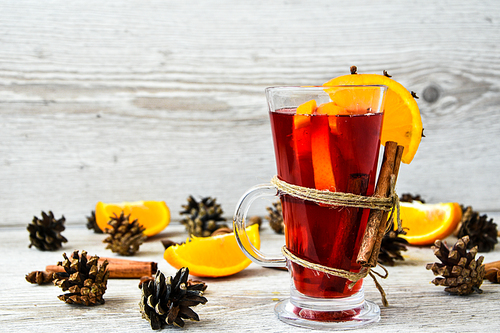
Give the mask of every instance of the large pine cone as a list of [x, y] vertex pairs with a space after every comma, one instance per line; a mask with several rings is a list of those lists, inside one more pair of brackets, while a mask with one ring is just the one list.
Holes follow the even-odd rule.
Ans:
[[441, 260], [441, 263], [431, 263], [427, 264], [426, 269], [431, 270], [436, 275], [442, 275], [431, 282], [437, 286], [446, 286], [445, 291], [455, 294], [462, 295], [467, 295], [476, 292], [481, 293], [480, 287], [483, 281], [485, 274], [485, 267], [482, 263], [484, 258], [481, 255], [476, 261], [475, 258], [477, 251], [477, 247], [474, 247], [467, 253], [467, 243], [469, 243], [469, 237], [465, 236], [458, 240], [450, 250], [445, 243], [437, 239], [435, 244], [432, 248], [437, 258]]
[[488, 219], [487, 215], [481, 215], [469, 206], [463, 210], [462, 220], [460, 222], [457, 237], [461, 238], [467, 235], [470, 239], [468, 246], [469, 249], [475, 246], [478, 246], [478, 252], [488, 252], [494, 249], [495, 246], [498, 242], [497, 236], [498, 236], [497, 224], [493, 222], [493, 219]]
[[202, 296], [206, 286], [203, 282], [188, 283], [189, 272], [188, 268], [181, 268], [174, 277], [165, 278], [164, 274], [159, 271], [155, 274], [155, 279], [141, 284], [142, 296], [139, 304], [142, 317], [150, 322], [152, 329], [157, 330], [162, 328], [166, 325], [174, 325], [180, 327], [185, 327], [184, 319], [199, 321], [199, 316], [189, 307], [207, 303], [207, 299]]
[[186, 215], [188, 216], [180, 221], [184, 224], [190, 236], [203, 237], [209, 237], [216, 230], [223, 227], [229, 227], [225, 224], [220, 224], [218, 223], [226, 220], [223, 216], [223, 211], [220, 205], [216, 203], [216, 198], [205, 197], [200, 200], [200, 202], [196, 201], [193, 196], [189, 196], [187, 200], [189, 204], [181, 206], [184, 210], [179, 213], [182, 215]]
[[120, 215], [121, 216], [114, 215], [108, 223], [111, 227], [111, 229], [105, 229], [105, 232], [110, 235], [102, 242], [107, 243], [106, 249], [111, 249], [112, 252], [127, 256], [133, 255], [138, 251], [140, 246], [148, 237], [142, 232], [146, 229], [140, 225], [137, 219], [131, 222], [129, 219], [130, 215], [125, 216], [123, 210]]
[[64, 291], [70, 292], [57, 297], [67, 303], [74, 304], [91, 305], [104, 304], [103, 296], [106, 290], [109, 273], [107, 269], [108, 263], [106, 259], [101, 266], [98, 265], [99, 256], [93, 256], [87, 259], [87, 252], [83, 250], [80, 257], [78, 251], [73, 251], [72, 258], [68, 258], [64, 252], [64, 261], [57, 264], [63, 267], [65, 272], [54, 273], [54, 285], [59, 286]]
[[53, 251], [61, 248], [63, 243], [67, 242], [67, 239], [60, 233], [65, 230], [65, 218], [63, 215], [60, 219], [56, 220], [51, 210], [47, 215], [44, 211], [41, 212], [42, 218], [41, 220], [35, 216], [27, 228], [29, 232], [30, 243], [29, 247], [35, 246], [38, 249], [44, 251]]

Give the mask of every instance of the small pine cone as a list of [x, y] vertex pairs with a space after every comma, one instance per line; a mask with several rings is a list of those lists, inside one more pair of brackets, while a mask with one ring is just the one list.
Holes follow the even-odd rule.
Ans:
[[265, 217], [269, 222], [271, 227], [275, 232], [279, 234], [283, 234], [284, 232], [284, 223], [282, 213], [282, 208], [281, 201], [277, 201], [272, 204], [272, 207], [268, 207], [266, 208], [269, 214], [269, 215]]
[[406, 233], [403, 231], [394, 230], [391, 227], [387, 232], [382, 239], [380, 250], [378, 258], [378, 262], [383, 265], [395, 266], [395, 261], [404, 261], [404, 258], [401, 254], [402, 251], [407, 251], [408, 241], [399, 235]]
[[179, 242], [181, 243], [171, 240], [173, 239], [165, 239], [161, 240], [162, 245], [163, 245], [165, 250], [169, 247], [175, 245], [180, 245], [184, 243], [185, 242]]
[[103, 232], [97, 224], [95, 215], [95, 211], [92, 211], [90, 216], [87, 216], [87, 223], [86, 225], [89, 230], [93, 230], [94, 232], [95, 233], [102, 234]]
[[498, 242], [498, 235], [497, 224], [493, 222], [493, 219], [488, 219], [487, 215], [481, 215], [470, 207], [463, 209], [463, 214], [462, 219], [459, 224], [457, 236], [460, 238], [465, 236], [469, 236], [470, 240], [468, 244], [468, 249], [477, 246], [478, 248], [478, 252], [489, 252], [494, 249], [495, 246]]
[[189, 271], [188, 268], [181, 268], [174, 277], [165, 278], [164, 274], [159, 271], [155, 274], [155, 279], [144, 283], [141, 286], [142, 296], [139, 304], [142, 317], [150, 322], [152, 329], [157, 330], [163, 328], [166, 324], [180, 327], [184, 327], [184, 319], [199, 321], [199, 316], [189, 307], [207, 303], [207, 300], [203, 295], [206, 285], [197, 281], [188, 282]]
[[60, 233], [65, 230], [65, 217], [63, 216], [58, 220], [54, 218], [54, 214], [50, 210], [48, 214], [42, 211], [41, 214], [43, 219], [40, 219], [35, 216], [27, 228], [29, 232], [30, 243], [29, 247], [35, 246], [38, 249], [44, 251], [53, 251], [61, 248], [63, 243], [67, 242], [67, 239]]
[[57, 264], [63, 267], [65, 272], [54, 273], [54, 285], [59, 286], [64, 291], [70, 292], [57, 297], [67, 303], [72, 304], [91, 305], [104, 304], [103, 296], [106, 290], [109, 273], [107, 269], [108, 263], [106, 259], [101, 266], [98, 265], [99, 256], [93, 256], [87, 259], [87, 252], [83, 250], [80, 257], [78, 251], [74, 251], [71, 259], [67, 257], [65, 253], [63, 255], [64, 261]]
[[200, 202], [196, 201], [193, 196], [189, 196], [187, 200], [189, 204], [181, 206], [184, 210], [179, 213], [182, 215], [186, 215], [188, 216], [180, 221], [184, 224], [190, 236], [203, 237], [209, 237], [216, 230], [223, 227], [229, 227], [225, 224], [218, 223], [226, 220], [223, 216], [223, 211], [220, 205], [216, 203], [216, 198], [205, 197], [200, 200]]
[[469, 237], [465, 236], [459, 239], [450, 250], [444, 241], [436, 240], [435, 244], [432, 248], [437, 258], [441, 260], [441, 263], [430, 263], [426, 265], [426, 269], [431, 270], [436, 275], [442, 275], [431, 282], [437, 286], [446, 286], [445, 291], [454, 294], [463, 295], [467, 295], [475, 292], [482, 293], [480, 287], [483, 281], [485, 274], [485, 267], [482, 263], [484, 259], [481, 255], [476, 261], [475, 258], [477, 251], [477, 247], [474, 247], [467, 253], [467, 243], [469, 243]]
[[25, 276], [26, 280], [31, 283], [40, 285], [47, 284], [51, 283], [53, 280], [53, 273], [51, 273], [44, 271], [33, 271]]
[[399, 201], [404, 202], [408, 202], [410, 203], [414, 201], [418, 201], [422, 203], [426, 203], [425, 202], [421, 197], [419, 194], [415, 195], [413, 195], [410, 193], [404, 193], [406, 194], [402, 194], [399, 198]]
[[129, 219], [130, 215], [125, 216], [123, 210], [120, 215], [121, 216], [114, 215], [108, 223], [111, 227], [111, 229], [105, 229], [105, 232], [110, 235], [102, 242], [107, 243], [106, 249], [111, 249], [112, 252], [127, 256], [133, 255], [138, 251], [140, 246], [148, 237], [142, 232], [146, 229], [140, 225], [137, 219], [131, 222]]

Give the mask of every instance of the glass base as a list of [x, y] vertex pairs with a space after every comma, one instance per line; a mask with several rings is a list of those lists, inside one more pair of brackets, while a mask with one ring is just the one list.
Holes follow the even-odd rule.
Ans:
[[[316, 299], [310, 298], [312, 302], [310, 302], [308, 307], [304, 306], [306, 302], [298, 302], [292, 295], [292, 299], [288, 299], [278, 303], [275, 307], [275, 312], [280, 320], [288, 324], [296, 326], [314, 329], [343, 329], [356, 328], [380, 321], [380, 308], [374, 303], [370, 301], [366, 301], [358, 296], [356, 302], [356, 306], [352, 306], [353, 302], [343, 299]], [[302, 301], [309, 297], [302, 295]], [[364, 296], [362, 292], [360, 296]], [[347, 305], [351, 303], [351, 306]]]

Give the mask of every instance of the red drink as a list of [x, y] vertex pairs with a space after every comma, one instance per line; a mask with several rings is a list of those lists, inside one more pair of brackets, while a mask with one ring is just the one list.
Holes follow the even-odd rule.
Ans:
[[[324, 174], [333, 173], [334, 182], [328, 190], [363, 195], [371, 195], [374, 188], [380, 142], [380, 135], [383, 113], [372, 113], [357, 115], [295, 115], [295, 109], [282, 109], [270, 112], [277, 166], [278, 177], [288, 183], [311, 188], [317, 188], [319, 184], [324, 184]], [[361, 238], [366, 226], [369, 210], [357, 208], [325, 206], [295, 198], [288, 195], [280, 196], [285, 224], [286, 246], [292, 253], [306, 260], [326, 266], [356, 272], [361, 268], [356, 263]], [[295, 287], [298, 291], [307, 296], [322, 298], [344, 297], [352, 295], [360, 290], [362, 284], [361, 280], [352, 288], [347, 287], [351, 282], [345, 279], [314, 271], [293, 263], [290, 267]]]

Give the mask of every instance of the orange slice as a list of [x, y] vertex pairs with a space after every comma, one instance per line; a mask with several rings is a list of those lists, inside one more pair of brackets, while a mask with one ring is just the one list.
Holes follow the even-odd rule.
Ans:
[[336, 184], [332, 164], [330, 152], [330, 133], [327, 129], [329, 120], [328, 118], [315, 118], [311, 125], [311, 157], [315, 184], [315, 188], [319, 190], [327, 190], [336, 191]]
[[[185, 243], [180, 245], [174, 245], [167, 248], [164, 253], [164, 258], [169, 264], [178, 269], [184, 267], [188, 267], [191, 275], [202, 277], [220, 277], [232, 275], [241, 271], [250, 265], [251, 262], [239, 248], [234, 233], [230, 233], [208, 237], [193, 237]], [[246, 228], [247, 235], [255, 248], [260, 249], [260, 237], [257, 223]]]
[[403, 202], [400, 203], [400, 216], [403, 228], [407, 228], [407, 235], [402, 235], [411, 245], [431, 245], [438, 239], [443, 239], [451, 235], [462, 218], [462, 210], [458, 203], [449, 203], [425, 204], [415, 201], [411, 203]]
[[100, 229], [104, 231], [107, 228], [111, 228], [108, 224], [110, 217], [114, 214], [119, 215], [123, 211], [125, 215], [130, 215], [130, 221], [137, 219], [140, 225], [141, 225], [145, 228], [144, 233], [147, 236], [151, 236], [159, 233], [170, 223], [170, 211], [164, 201], [138, 201], [136, 202], [108, 203], [98, 202], [95, 210], [96, 222]]
[[[402, 159], [403, 163], [410, 163], [415, 155], [421, 140], [423, 127], [418, 106], [412, 94], [398, 82], [390, 78], [383, 75], [373, 74], [351, 74], [335, 78], [325, 83], [324, 86], [348, 85], [384, 85], [388, 87], [386, 95], [383, 125], [382, 129], [381, 140], [382, 144], [388, 141], [394, 141], [405, 147]], [[347, 103], [350, 101], [346, 98]]]
[[317, 105], [315, 100], [311, 100], [302, 104], [297, 107], [296, 114], [294, 117], [294, 125], [295, 129], [298, 129], [308, 125], [310, 122], [310, 117], [306, 115], [310, 115], [314, 113]]
[[[315, 188], [321, 190], [330, 190], [335, 191], [336, 184], [332, 167], [329, 146], [329, 133], [323, 130], [325, 124], [317, 124], [324, 119], [315, 119], [313, 125], [309, 115], [317, 114], [332, 115], [327, 120], [331, 132], [335, 133], [337, 128], [337, 120], [335, 116], [346, 111], [332, 102], [321, 104], [318, 108], [315, 100], [310, 100], [298, 106], [294, 118], [294, 124], [295, 130], [312, 124], [310, 131], [311, 151], [313, 168], [315, 184]], [[296, 146], [294, 151], [299, 152], [298, 142], [295, 141]]]
[[344, 114], [348, 114], [346, 110], [342, 107], [337, 105], [335, 102], [327, 102], [329, 103], [324, 103], [317, 107], [316, 112], [318, 114], [337, 115]]

